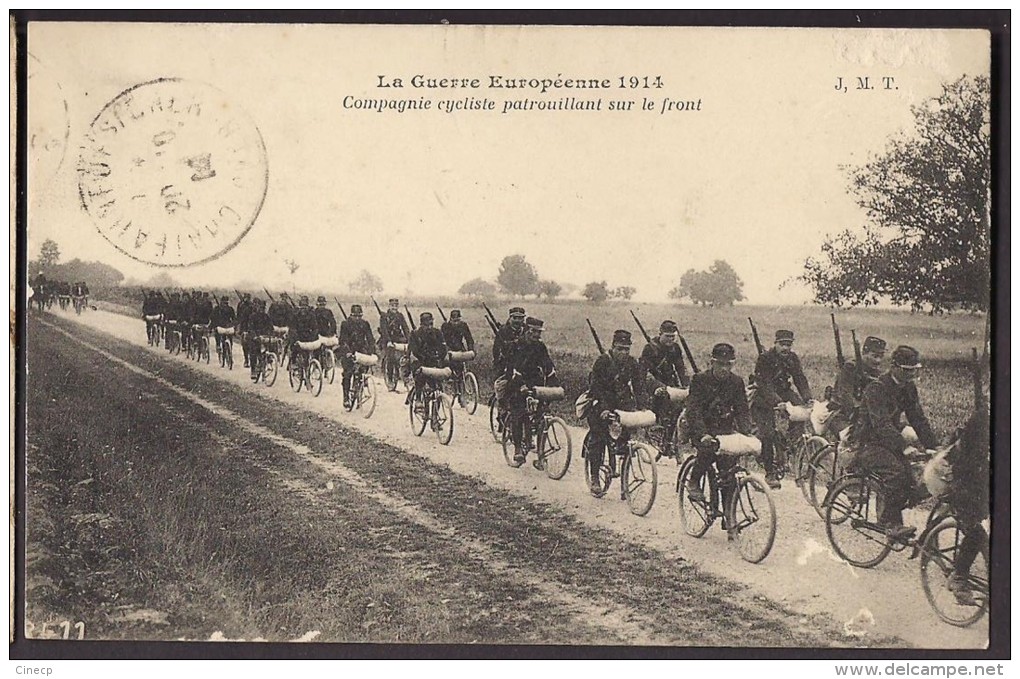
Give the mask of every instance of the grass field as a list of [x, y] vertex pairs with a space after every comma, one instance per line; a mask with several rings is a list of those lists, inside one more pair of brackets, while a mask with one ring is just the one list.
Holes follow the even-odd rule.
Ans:
[[[800, 356], [812, 390], [820, 398], [825, 387], [833, 382], [836, 372], [836, 356], [828, 309], [814, 306], [738, 306], [727, 308], [706, 308], [675, 304], [617, 303], [593, 305], [577, 300], [540, 301], [536, 300], [489, 302], [498, 319], [504, 322], [509, 306], [520, 304], [531, 315], [545, 320], [544, 338], [569, 396], [568, 401], [558, 404], [561, 414], [572, 413], [572, 399], [586, 387], [587, 375], [598, 353], [584, 320], [589, 317], [607, 347], [615, 328], [629, 329], [635, 336], [634, 355], [638, 354], [645, 343], [628, 311], [632, 308], [653, 336], [663, 318], [677, 321], [701, 369], [707, 366], [711, 345], [724, 340], [734, 345], [738, 354], [735, 372], [745, 378], [753, 370], [756, 351], [747, 318], [753, 317], [765, 348], [771, 346], [776, 329], [792, 329], [796, 335], [794, 349]], [[921, 400], [939, 437], [946, 437], [969, 416], [973, 401], [970, 356], [971, 347], [982, 348], [985, 316], [962, 313], [937, 316], [890, 309], [860, 309], [836, 312], [846, 358], [854, 358], [850, 329], [855, 329], [861, 342], [870, 334], [884, 338], [891, 349], [905, 343], [920, 350], [925, 368], [918, 379]], [[412, 299], [405, 300], [414, 315], [427, 310], [439, 317], [434, 303], [439, 302], [447, 313], [453, 308], [461, 308], [481, 351], [473, 366], [487, 398], [491, 379], [491, 353], [492, 335], [485, 322], [481, 302], [462, 298]], [[353, 302], [363, 303], [367, 319], [375, 325], [378, 317], [369, 301], [343, 296], [339, 300], [347, 307]]]

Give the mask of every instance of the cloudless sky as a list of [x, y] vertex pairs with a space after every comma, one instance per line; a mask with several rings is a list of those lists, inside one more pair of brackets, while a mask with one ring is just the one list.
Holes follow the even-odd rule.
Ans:
[[[474, 276], [493, 279], [502, 256], [523, 253], [543, 277], [578, 284], [593, 280], [637, 287], [639, 299], [662, 300], [686, 268], [705, 268], [717, 257], [729, 261], [745, 281], [745, 293], [751, 303], [799, 303], [811, 297], [801, 285], [780, 285], [800, 272], [804, 258], [818, 252], [825, 235], [863, 224], [865, 216], [847, 193], [844, 164], [860, 164], [883, 149], [890, 135], [911, 127], [910, 107], [940, 93], [940, 83], [989, 72], [989, 37], [984, 31], [678, 28], [433, 27], [45, 24], [29, 25], [31, 62], [29, 125], [56, 134], [67, 125], [67, 144], [32, 152], [29, 215], [29, 256], [47, 237], [58, 241], [64, 259], [100, 260], [141, 281], [162, 270], [128, 258], [105, 241], [79, 203], [76, 163], [82, 135], [105, 104], [133, 85], [165, 76], [209, 82], [245, 111], [261, 131], [269, 162], [269, 191], [257, 222], [236, 248], [208, 264], [166, 271], [183, 284], [227, 284], [244, 279], [278, 287], [291, 281], [284, 259], [299, 262], [294, 284], [343, 290], [362, 267], [379, 274], [390, 292], [451, 293]], [[616, 78], [621, 75], [661, 76], [664, 88], [648, 90], [567, 90], [542, 94], [534, 90], [415, 91], [408, 82], [415, 73], [439, 77], [535, 77]], [[493, 98], [497, 111], [381, 113], [343, 109], [345, 98]], [[504, 98], [555, 99], [603, 99], [603, 111], [500, 112]], [[608, 112], [609, 100], [654, 99], [656, 111]], [[701, 101], [701, 111], [659, 113], [665, 99]], [[404, 90], [376, 88], [378, 75], [404, 78]], [[870, 76], [874, 91], [853, 91], [857, 76]], [[882, 91], [882, 76], [894, 76], [897, 90]], [[840, 75], [852, 91], [834, 91]]]

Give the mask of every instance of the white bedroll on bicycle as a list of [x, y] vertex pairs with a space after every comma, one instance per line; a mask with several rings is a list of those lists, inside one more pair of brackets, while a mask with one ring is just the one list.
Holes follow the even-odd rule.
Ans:
[[475, 351], [451, 351], [449, 354], [450, 362], [459, 366], [453, 377], [453, 398], [471, 415], [476, 413], [479, 402], [479, 391], [477, 377], [466, 368], [466, 364], [475, 360], [476, 356]]
[[362, 411], [362, 416], [366, 419], [370, 418], [374, 412], [377, 401], [376, 385], [370, 369], [379, 363], [379, 357], [374, 354], [365, 354], [358, 352], [354, 352], [354, 360], [356, 367], [349, 387], [350, 391], [349, 397], [344, 404], [346, 410], [351, 411], [358, 409]]
[[365, 354], [358, 352], [354, 352], [354, 359], [357, 364], [364, 367], [375, 367], [379, 362], [379, 357], [374, 354]]
[[451, 351], [449, 354], [451, 362], [463, 363], [470, 362], [476, 359], [476, 355], [474, 351]]
[[[552, 480], [559, 480], [566, 475], [572, 456], [572, 440], [565, 420], [549, 413], [548, 404], [563, 400], [566, 394], [562, 387], [535, 386], [528, 389], [525, 402], [524, 424], [522, 446], [526, 455], [533, 451], [536, 456], [532, 466], [543, 472]], [[516, 446], [513, 441], [511, 427], [507, 426], [501, 432], [504, 458], [508, 466], [517, 468], [521, 465], [515, 460]]]
[[[427, 426], [431, 426], [441, 444], [448, 445], [452, 438], [454, 426], [453, 412], [451, 400], [442, 390], [442, 383], [433, 385], [426, 382], [420, 389], [413, 387], [408, 407], [410, 424], [413, 432], [416, 436], [421, 436]], [[420, 374], [432, 381], [442, 381], [450, 378], [453, 372], [449, 367], [439, 368], [422, 366], [418, 369]]]
[[667, 386], [666, 389], [669, 401], [673, 403], [685, 403], [689, 395], [689, 389], [677, 387]]
[[[629, 411], [615, 410], [610, 413], [608, 425], [610, 440], [598, 470], [598, 478], [593, 479], [587, 448], [590, 441], [590, 433], [585, 437], [584, 448], [586, 483], [595, 495], [596, 487], [602, 491], [596, 495], [601, 498], [608, 491], [613, 478], [619, 477], [621, 481], [621, 498], [627, 501], [630, 511], [637, 516], [645, 516], [653, 506], [657, 491], [657, 472], [656, 461], [659, 452], [650, 444], [627, 436], [625, 447], [621, 446], [620, 440], [624, 433], [653, 426], [656, 422], [655, 414], [650, 410]], [[618, 457], [622, 457], [622, 466], [617, 474]]]

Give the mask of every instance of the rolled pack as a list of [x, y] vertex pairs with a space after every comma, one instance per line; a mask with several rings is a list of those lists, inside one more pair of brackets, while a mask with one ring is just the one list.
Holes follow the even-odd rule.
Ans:
[[355, 362], [359, 365], [366, 367], [370, 367], [375, 366], [378, 362], [378, 356], [374, 354], [365, 354], [358, 352], [354, 353]]
[[408, 345], [407, 343], [393, 343], [393, 348], [398, 352], [406, 352]]
[[221, 326], [217, 326], [216, 329], [217, 334], [222, 336], [227, 335], [235, 335], [235, 329], [233, 326], [225, 327]]
[[670, 402], [679, 403], [685, 402], [689, 394], [689, 389], [667, 386], [666, 388], [668, 396]]
[[924, 484], [931, 495], [937, 498], [948, 493], [952, 479], [952, 469], [948, 460], [948, 454], [952, 447], [939, 450], [925, 465], [922, 475]]
[[561, 387], [536, 386], [534, 389], [536, 398], [540, 401], [547, 402], [558, 401], [564, 399], [565, 395], [565, 390]]
[[313, 341], [297, 341], [296, 343], [298, 347], [302, 350], [307, 351], [314, 351], [320, 348], [321, 345], [319, 340], [317, 339]]
[[145, 320], [150, 321], [157, 321], [162, 319], [162, 315], [161, 314], [158, 314], [154, 315], [145, 315]]
[[719, 454], [726, 455], [759, 455], [761, 452], [761, 442], [757, 437], [736, 433], [716, 436], [720, 445]]
[[461, 363], [473, 361], [476, 356], [474, 351], [450, 351], [450, 360], [452, 361]]
[[809, 420], [811, 416], [811, 409], [807, 406], [793, 404], [789, 402], [785, 402], [784, 405], [786, 411], [790, 418], [790, 422], [805, 422]]
[[616, 410], [615, 412], [619, 418], [620, 423], [622, 427], [629, 429], [648, 427], [654, 425], [656, 421], [654, 412], [650, 410], [626, 411]]
[[448, 379], [452, 374], [450, 367], [439, 368], [425, 367], [421, 367], [422, 374], [433, 379]]
[[831, 415], [829, 410], [827, 401], [816, 401], [811, 411], [810, 419], [814, 432], [819, 435], [825, 434], [826, 429], [826, 425]]
[[919, 439], [914, 428], [910, 426], [905, 426], [901, 431], [901, 435], [906, 445], [911, 445], [919, 443]]

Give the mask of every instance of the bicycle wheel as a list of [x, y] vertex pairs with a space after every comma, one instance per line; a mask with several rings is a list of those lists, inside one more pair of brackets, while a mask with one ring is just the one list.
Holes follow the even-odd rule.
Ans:
[[202, 354], [202, 358], [207, 365], [210, 363], [211, 357], [209, 342], [208, 338], [203, 338], [201, 346]]
[[884, 533], [877, 525], [878, 507], [881, 501], [879, 493], [867, 480], [854, 476], [848, 476], [835, 484], [824, 500], [826, 532], [831, 545], [839, 556], [854, 566], [869, 568], [881, 563], [891, 551], [891, 546]]
[[384, 357], [383, 372], [385, 381], [388, 391], [395, 392], [397, 387], [398, 373], [399, 368], [395, 361]]
[[629, 445], [629, 453], [624, 459], [622, 473], [623, 492], [626, 498], [631, 512], [638, 516], [645, 516], [653, 506], [657, 490], [657, 467], [655, 463], [656, 454], [652, 447], [643, 442], [631, 441]]
[[499, 415], [496, 397], [494, 393], [490, 398], [488, 403], [489, 407], [489, 416], [490, 432], [495, 442], [500, 443], [502, 440], [502, 432], [499, 420]]
[[225, 342], [225, 340], [218, 342], [216, 346], [218, 361], [221, 368], [225, 367], [226, 360], [223, 349], [223, 345]]
[[434, 401], [433, 405], [434, 411], [435, 432], [439, 441], [443, 445], [448, 445], [451, 441], [454, 429], [454, 414], [452, 406], [452, 399], [440, 389], [437, 389], [434, 394]]
[[289, 366], [288, 371], [289, 382], [291, 387], [296, 393], [300, 392], [304, 382], [304, 376], [301, 366], [292, 361]]
[[225, 357], [226, 367], [232, 371], [233, 367], [232, 344], [232, 340], [228, 339], [224, 339], [222, 350]]
[[171, 338], [171, 354], [176, 355], [180, 355], [182, 349], [181, 345], [182, 341], [179, 333], [174, 333]]
[[947, 519], [929, 531], [922, 547], [920, 573], [923, 590], [929, 603], [942, 620], [954, 626], [965, 627], [972, 625], [982, 618], [987, 611], [989, 603], [989, 563], [987, 542], [982, 546], [970, 570], [967, 582], [972, 597], [977, 602], [977, 606], [961, 605], [948, 585], [963, 537], [955, 519]]
[[263, 375], [263, 382], [266, 387], [272, 387], [275, 383], [278, 373], [278, 366], [276, 354], [272, 352], [267, 352], [264, 356], [264, 363], [262, 371]]
[[427, 406], [419, 397], [417, 390], [412, 388], [410, 402], [408, 405], [409, 418], [411, 429], [415, 436], [421, 436], [428, 424], [428, 417]]
[[805, 499], [810, 504], [814, 504], [809, 484], [811, 467], [811, 462], [821, 450], [831, 445], [827, 440], [819, 436], [811, 436], [806, 439], [802, 438], [798, 445], [793, 470], [795, 477], [795, 482], [800, 488]]
[[308, 370], [308, 387], [315, 397], [319, 396], [323, 387], [323, 376], [321, 364], [318, 360], [314, 358], [310, 360]]
[[367, 419], [371, 417], [376, 407], [377, 398], [376, 387], [373, 379], [371, 375], [366, 374], [362, 376], [361, 388], [358, 397], [358, 406], [362, 411], [363, 418]]
[[514, 460], [515, 448], [511, 437], [509, 428], [506, 428], [501, 435], [501, 441], [504, 458], [507, 465], [514, 468], [518, 467]]
[[326, 348], [322, 361], [324, 377], [331, 385], [334, 383], [336, 374], [336, 364], [335, 357], [331, 349]]
[[825, 508], [823, 502], [830, 489], [838, 476], [838, 452], [836, 444], [830, 444], [817, 451], [807, 466], [807, 479], [804, 485], [808, 496], [808, 500], [822, 519], [825, 519]]
[[735, 539], [739, 553], [743, 559], [751, 563], [759, 563], [768, 556], [774, 543], [777, 527], [777, 520], [775, 504], [768, 486], [755, 476], [743, 475], [738, 482], [736, 490], [730, 502], [730, 515], [733, 521], [730, 530], [736, 532]]
[[590, 438], [591, 434], [590, 431], [585, 437], [582, 444], [582, 456], [584, 460], [585, 477], [586, 483], [590, 491], [597, 497], [603, 497], [608, 491], [610, 487], [612, 479], [613, 471], [609, 465], [610, 455], [608, 450], [604, 451], [595, 481], [597, 485], [593, 488], [591, 469], [588, 461], [591, 454], [590, 447]]
[[678, 476], [677, 485], [679, 508], [680, 524], [686, 534], [696, 538], [704, 536], [714, 521], [714, 516], [710, 504], [714, 495], [709, 478], [713, 472], [710, 470], [703, 476], [700, 484], [705, 500], [693, 500], [688, 496], [687, 485], [694, 472], [695, 457], [690, 457], [681, 466]]
[[467, 371], [464, 376], [464, 391], [461, 396], [462, 404], [469, 415], [474, 415], [477, 410], [479, 399], [479, 389], [476, 376], [472, 373]]
[[565, 421], [558, 417], [551, 417], [546, 420], [546, 426], [539, 438], [539, 454], [544, 461], [546, 474], [550, 479], [558, 480], [564, 477], [570, 465], [572, 453], [572, 441]]

